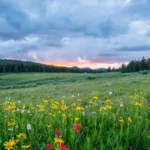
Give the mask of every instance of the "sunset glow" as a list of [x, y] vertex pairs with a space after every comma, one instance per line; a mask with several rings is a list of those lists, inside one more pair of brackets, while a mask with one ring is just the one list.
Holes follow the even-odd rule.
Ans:
[[[95, 63], [88, 62], [84, 63], [86, 62], [80, 63], [82, 62], [54, 62], [56, 63], [48, 62], [43, 62], [43, 64], [58, 66], [67, 67], [74, 67], [74, 66], [82, 68], [90, 68], [94, 69], [101, 68], [107, 68], [109, 67], [114, 68], [112, 67], [117, 68], [118, 68], [123, 64], [121, 63], [116, 63], [118, 62], [114, 63], [116, 62], [112, 63], [114, 62], [110, 63], [100, 62], [102, 63], [98, 62], [93, 62]], [[128, 62], [123, 63], [126, 64], [128, 64]]]

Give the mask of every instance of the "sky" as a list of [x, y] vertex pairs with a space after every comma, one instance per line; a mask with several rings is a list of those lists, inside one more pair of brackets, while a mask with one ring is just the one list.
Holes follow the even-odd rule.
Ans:
[[68, 66], [68, 67], [73, 66], [97, 68], [118, 67], [123, 63], [127, 63], [132, 60], [150, 57], [150, 0], [0, 0], [0, 59], [13, 59], [27, 61], [32, 61], [51, 65]]

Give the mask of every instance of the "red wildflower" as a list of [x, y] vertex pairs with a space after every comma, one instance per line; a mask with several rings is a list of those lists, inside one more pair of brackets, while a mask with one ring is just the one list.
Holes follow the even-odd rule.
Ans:
[[74, 126], [74, 130], [78, 131], [76, 132], [81, 131], [79, 130], [83, 127], [79, 124], [75, 124]]
[[52, 147], [51, 144], [47, 144], [46, 149], [47, 150], [51, 150]]
[[61, 146], [60, 150], [68, 150], [70, 149], [65, 146]]
[[60, 147], [65, 146], [64, 142], [61, 142], [59, 145]]
[[61, 134], [60, 130], [56, 129], [55, 131], [55, 135], [57, 135]]

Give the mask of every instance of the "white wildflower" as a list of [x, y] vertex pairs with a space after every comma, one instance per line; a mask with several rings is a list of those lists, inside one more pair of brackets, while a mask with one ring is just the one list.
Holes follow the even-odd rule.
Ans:
[[95, 112], [91, 112], [92, 115], [95, 115], [97, 113]]
[[89, 106], [85, 106], [86, 110], [88, 107]]
[[31, 126], [28, 122], [27, 126], [27, 130], [31, 130]]
[[109, 92], [109, 95], [112, 95], [112, 92]]
[[30, 110], [28, 110], [27, 113], [30, 114]]
[[17, 111], [20, 111], [19, 107], [18, 109], [17, 107]]
[[8, 131], [13, 131], [13, 128], [8, 128]]
[[123, 107], [123, 104], [120, 104], [120, 107]]
[[23, 110], [22, 108], [21, 113], [24, 113], [24, 109]]
[[85, 115], [85, 112], [83, 110], [82, 115]]

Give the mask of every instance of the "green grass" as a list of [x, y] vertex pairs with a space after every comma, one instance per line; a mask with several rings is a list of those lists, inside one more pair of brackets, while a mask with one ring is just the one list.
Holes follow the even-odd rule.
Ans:
[[[113, 149], [120, 150], [124, 149], [137, 150], [148, 150], [150, 147], [150, 80], [150, 74], [132, 73], [122, 74], [118, 72], [113, 73], [91, 74], [54, 73], [52, 74], [48, 73], [6, 74], [0, 74], [0, 130], [0, 149], [5, 149], [3, 144], [13, 138], [16, 140], [19, 133], [25, 133], [28, 138], [20, 140], [17, 144], [12, 147], [16, 150], [21, 150], [23, 145], [30, 145], [30, 150], [45, 150], [48, 143], [52, 144], [54, 150], [60, 149], [57, 143], [54, 143], [54, 138], [58, 138], [54, 133], [57, 127], [61, 132], [61, 137], [64, 141], [66, 146], [70, 148], [70, 150], [109, 150]], [[79, 132], [74, 131], [73, 126], [77, 123], [83, 126]], [[26, 127], [27, 123], [31, 124], [32, 129], [29, 133]], [[131, 117], [132, 122], [128, 121], [128, 117]], [[82, 108], [81, 110], [76, 110], [78, 106]], [[16, 123], [8, 126], [9, 123]], [[46, 127], [50, 124], [51, 128]], [[43, 100], [47, 100], [45, 104]], [[16, 110], [20, 108], [20, 112]], [[75, 118], [79, 118], [79, 120], [75, 120]], [[123, 123], [119, 122], [123, 119]], [[13, 131], [8, 129], [13, 128]], [[22, 101], [19, 104], [18, 101]]]
[[[37, 97], [42, 98], [49, 96], [61, 97], [63, 95], [79, 94], [83, 95], [92, 96], [96, 95], [98, 96], [103, 100], [108, 97], [108, 92], [113, 92], [112, 98], [124, 98], [134, 93], [139, 93], [143, 92], [147, 99], [150, 99], [149, 88], [150, 90], [150, 74], [146, 75], [142, 75], [138, 73], [130, 74], [113, 73], [91, 74], [80, 74], [62, 73], [58, 74], [54, 73], [55, 74], [45, 73], [35, 73], [31, 74], [1, 74], [0, 77], [0, 89], [5, 89], [0, 91], [0, 98], [4, 100], [6, 98], [10, 96], [17, 100], [19, 100], [22, 96], [24, 101], [30, 97], [30, 99]], [[95, 77], [95, 79], [89, 79], [89, 77]], [[11, 88], [15, 88], [16, 89], [11, 89]], [[18, 86], [23, 86], [21, 87]]]

